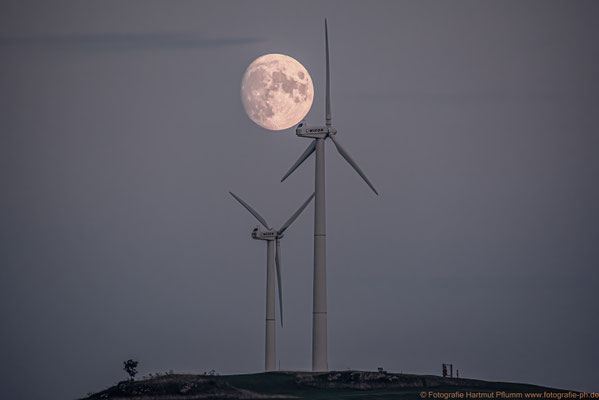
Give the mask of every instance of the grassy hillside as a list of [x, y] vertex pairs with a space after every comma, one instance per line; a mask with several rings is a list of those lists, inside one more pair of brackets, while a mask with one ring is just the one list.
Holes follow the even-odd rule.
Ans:
[[526, 398], [525, 393], [564, 392], [560, 390], [518, 383], [492, 382], [471, 379], [443, 378], [437, 376], [383, 373], [359, 371], [342, 371], [323, 373], [299, 372], [279, 372], [239, 375], [217, 376], [195, 375], [168, 375], [132, 382], [124, 381], [113, 387], [90, 396], [86, 399], [130, 399], [147, 400], [151, 399], [170, 400], [212, 399], [349, 399], [355, 400], [364, 399], [390, 400], [395, 399], [428, 399], [443, 398], [437, 393], [462, 393], [464, 399], [475, 398], [492, 398], [496, 399], [519, 398]]

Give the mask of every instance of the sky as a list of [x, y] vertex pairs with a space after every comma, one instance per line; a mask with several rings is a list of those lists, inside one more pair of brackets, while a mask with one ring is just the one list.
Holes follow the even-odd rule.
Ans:
[[[328, 328], [330, 370], [358, 369], [440, 375], [442, 363], [452, 363], [462, 377], [529, 383], [572, 390], [599, 391], [599, 244], [599, 79], [599, 3], [591, 1], [466, 1], [168, 2], [146, 1], [44, 2], [2, 1], [0, 15], [0, 394], [10, 399], [72, 399], [106, 388], [127, 377], [121, 364], [130, 357], [139, 361], [139, 376], [160, 372], [201, 373], [213, 369], [222, 374], [259, 372], [264, 369], [265, 244], [249, 237], [257, 222], [227, 192], [233, 189], [275, 226], [281, 225], [314, 190], [313, 156], [282, 184], [280, 179], [309, 143], [290, 129], [273, 133], [256, 125], [245, 115], [240, 98], [241, 78], [249, 63], [267, 53], [287, 54], [303, 64], [314, 80], [315, 98], [307, 122], [324, 123], [324, 17], [329, 21], [332, 114], [337, 137], [381, 193], [377, 197], [328, 142], [326, 151]], [[277, 357], [283, 370], [311, 369], [313, 205], [287, 230], [282, 245], [285, 326], [277, 329]]]

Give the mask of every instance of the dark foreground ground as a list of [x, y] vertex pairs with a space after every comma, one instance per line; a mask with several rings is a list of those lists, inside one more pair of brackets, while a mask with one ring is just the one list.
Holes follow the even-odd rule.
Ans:
[[[566, 400], [572, 398], [572, 392], [519, 383], [491, 382], [471, 379], [443, 378], [437, 376], [384, 373], [359, 371], [344, 371], [323, 373], [299, 372], [279, 372], [239, 375], [217, 376], [172, 374], [133, 382], [125, 381], [104, 391], [91, 395], [87, 399], [189, 400], [194, 399], [358, 399], [384, 400], [397, 399], [480, 399], [549, 398]], [[532, 398], [530, 393], [540, 393]]]

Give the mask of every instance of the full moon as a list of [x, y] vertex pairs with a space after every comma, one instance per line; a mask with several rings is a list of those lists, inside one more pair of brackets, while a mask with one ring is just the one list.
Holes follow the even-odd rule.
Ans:
[[256, 59], [247, 68], [243, 76], [241, 90], [242, 103], [249, 118], [261, 127], [271, 130], [284, 130], [299, 123], [306, 115], [310, 109], [313, 101], [314, 90], [312, 80], [306, 69], [294, 58], [280, 54], [267, 54]]

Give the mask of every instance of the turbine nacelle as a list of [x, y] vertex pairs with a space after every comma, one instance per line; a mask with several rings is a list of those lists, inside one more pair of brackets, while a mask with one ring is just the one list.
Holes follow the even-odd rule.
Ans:
[[273, 229], [271, 230], [263, 230], [258, 227], [255, 227], [251, 233], [251, 237], [256, 240], [261, 240], [274, 241], [274, 240], [283, 238], [285, 236], [282, 234], [278, 234], [280, 233]]
[[300, 137], [304, 137], [314, 139], [323, 139], [330, 135], [334, 135], [338, 132], [336, 129], [329, 126], [309, 126], [303, 121], [296, 127], [296, 135]]

